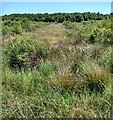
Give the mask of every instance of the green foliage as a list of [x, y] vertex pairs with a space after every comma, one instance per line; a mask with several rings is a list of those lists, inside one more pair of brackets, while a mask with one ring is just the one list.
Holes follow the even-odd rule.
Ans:
[[32, 31], [33, 30], [33, 26], [31, 21], [28, 20], [30, 19], [25, 18], [27, 19], [24, 19], [21, 23], [22, 26], [25, 31]]
[[63, 24], [66, 28], [71, 29], [75, 26], [74, 25], [72, 22], [68, 21], [64, 21]]
[[108, 48], [107, 46], [105, 50], [104, 48], [104, 50], [101, 54], [99, 58], [96, 60], [100, 63], [99, 64], [104, 66], [108, 68], [111, 72], [112, 74], [113, 72], [113, 67], [112, 69], [113, 59], [113, 55], [112, 57], [113, 53], [113, 49], [110, 45]]
[[34, 45], [32, 40], [27, 39], [23, 39], [23, 40], [18, 41], [20, 40], [13, 40], [13, 41], [9, 43], [7, 50], [4, 52], [6, 53], [6, 57], [8, 61], [7, 61], [10, 67], [13, 68], [17, 67], [18, 68], [25, 68], [23, 67], [27, 66], [27, 62], [28, 56], [30, 53], [31, 52], [34, 50]]
[[31, 21], [42, 22], [60, 22], [60, 23], [64, 21], [78, 22], [92, 20], [100, 20], [104, 19], [108, 16], [110, 15], [105, 15], [98, 13], [93, 13], [87, 12], [85, 13], [59, 13], [47, 14], [49, 13], [43, 14], [14, 14], [2, 16], [2, 20], [4, 20], [4, 21], [8, 19], [9, 20], [17, 20], [17, 21], [21, 19], [26, 19]]
[[69, 26], [73, 26], [72, 28], [75, 32], [77, 36], [78, 34], [80, 38], [85, 41], [89, 43], [93, 43], [91, 44], [97, 43], [101, 43], [107, 45], [109, 45], [113, 43], [113, 39], [111, 38], [113, 38], [113, 34], [111, 28], [111, 22], [108, 18], [107, 20], [99, 21], [91, 21], [87, 22], [87, 25], [84, 25], [84, 22], [82, 22], [81, 27], [76, 25], [73, 25], [73, 23], [69, 23]]
[[22, 32], [28, 31], [32, 32], [31, 31], [35, 30], [35, 25], [37, 28], [37, 24], [36, 26], [34, 22], [33, 24], [33, 21], [29, 21], [29, 19], [23, 19], [19, 21], [15, 21], [7, 20], [3, 22], [3, 29], [2, 30], [3, 36], [7, 35], [11, 34], [9, 35], [18, 34], [22, 34]]
[[19, 40], [18, 38], [13, 40], [10, 42], [9, 43], [7, 47], [7, 50], [4, 51], [5, 55], [5, 59], [7, 59], [7, 64], [12, 68], [18, 68], [20, 69], [25, 68], [29, 68], [34, 69], [34, 67], [38, 67], [40, 63], [44, 61], [50, 57], [52, 57], [51, 54], [52, 56], [52, 51], [50, 51], [47, 45], [43, 43], [38, 43], [35, 41], [31, 39], [29, 39], [25, 37]]
[[42, 63], [39, 67], [39, 71], [42, 75], [46, 77], [53, 73], [55, 70], [55, 66], [49, 63]]
[[83, 16], [81, 15], [76, 15], [76, 22], [80, 22], [84, 20]]
[[16, 22], [13, 23], [13, 28], [12, 32], [14, 32], [16, 34], [21, 34], [22, 32], [22, 28], [20, 23]]
[[23, 30], [21, 25], [20, 22], [12, 21], [8, 20], [10, 21], [7, 21], [3, 22], [3, 27], [2, 32], [3, 36], [7, 35], [11, 34], [9, 35], [16, 34], [21, 34]]
[[[38, 55], [35, 57], [39, 58], [37, 57], [45, 58], [46, 54], [47, 56], [47, 51], [45, 47], [30, 39], [22, 38], [24, 39], [18, 40], [20, 39], [14, 40], [11, 42], [9, 44], [6, 51], [5, 50], [6, 57], [8, 64], [11, 68], [19, 68], [19, 69], [29, 66], [29, 64], [33, 64], [32, 63], [32, 61], [30, 61], [29, 61], [30, 57], [29, 59], [30, 55], [33, 55], [31, 54], [35, 53]], [[31, 63], [28, 63], [30, 62], [31, 62]]]
[[7, 26], [4, 26], [2, 30], [2, 35], [5, 36], [6, 34], [9, 35], [11, 34], [11, 28]]

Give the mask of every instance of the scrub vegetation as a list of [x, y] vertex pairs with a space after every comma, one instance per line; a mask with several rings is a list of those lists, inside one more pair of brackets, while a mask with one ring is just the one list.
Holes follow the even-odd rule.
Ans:
[[111, 20], [112, 19], [110, 15], [104, 15], [97, 13], [86, 13], [82, 14], [78, 13], [69, 14], [57, 13], [55, 14], [35, 14], [37, 15], [30, 14], [18, 14], [6, 15], [2, 17], [3, 25], [2, 32], [3, 36], [2, 53], [3, 51], [2, 82], [2, 118], [6, 119], [7, 118], [112, 118], [112, 104], [113, 98], [112, 94], [113, 80], [113, 55], [113, 36]]

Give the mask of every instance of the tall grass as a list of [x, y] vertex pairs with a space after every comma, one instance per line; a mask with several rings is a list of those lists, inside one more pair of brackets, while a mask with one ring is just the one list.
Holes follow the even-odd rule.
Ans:
[[82, 73], [84, 78], [87, 82], [88, 85], [90, 89], [90, 91], [96, 90], [97, 91], [103, 90], [104, 88], [112, 86], [111, 85], [111, 80], [112, 82], [111, 74], [109, 70], [103, 67], [101, 67], [97, 64], [92, 62], [93, 63], [89, 62], [85, 62], [87, 63], [83, 63], [80, 65], [83, 71], [83, 73]]

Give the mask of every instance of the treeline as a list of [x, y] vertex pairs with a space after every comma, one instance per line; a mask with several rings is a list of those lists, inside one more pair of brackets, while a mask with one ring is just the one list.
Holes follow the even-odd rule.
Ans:
[[13, 20], [17, 21], [21, 21], [23, 19], [27, 18], [31, 21], [42, 22], [61, 22], [61, 23], [65, 21], [78, 22], [92, 20], [101, 20], [105, 19], [109, 16], [108, 14], [104, 15], [105, 14], [100, 14], [99, 12], [97, 13], [93, 13], [87, 12], [83, 13], [79, 13], [75, 12], [77, 13], [61, 13], [47, 14], [49, 13], [41, 14], [42, 13], [38, 14], [25, 14], [27, 13], [23, 14], [17, 14], [3, 15], [2, 18], [3, 21], [8, 20], [15, 21]]

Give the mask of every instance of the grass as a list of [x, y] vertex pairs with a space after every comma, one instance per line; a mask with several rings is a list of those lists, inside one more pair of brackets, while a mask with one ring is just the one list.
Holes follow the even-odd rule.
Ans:
[[92, 61], [90, 62], [83, 63], [82, 62], [81, 67], [83, 71], [83, 76], [84, 78], [87, 82], [91, 92], [92, 90], [101, 91], [102, 89], [102, 92], [104, 88], [109, 86], [110, 85], [112, 80], [111, 75], [109, 70], [105, 68], [99, 66], [98, 64], [94, 63]]
[[[2, 96], [2, 118], [40, 118], [110, 118], [112, 114], [112, 98], [111, 94], [112, 84], [113, 79], [112, 76], [112, 60], [111, 56], [112, 52], [112, 46], [106, 45], [102, 42], [93, 43], [89, 43], [88, 37], [90, 37], [88, 30], [92, 30], [92, 31], [96, 28], [101, 29], [104, 24], [106, 29], [109, 29], [104, 21], [98, 21], [92, 22], [90, 21], [86, 23], [71, 23], [57, 24], [49, 23], [51, 24], [39, 23], [34, 23], [40, 27], [35, 28], [37, 31], [25, 32], [20, 35], [16, 35], [5, 38], [5, 43], [3, 49], [2, 86], [3, 95]], [[98, 38], [101, 42], [100, 36], [96, 36], [96, 40]], [[72, 35], [69, 35], [70, 30], [72, 30]], [[84, 28], [88, 28], [86, 32]], [[85, 39], [80, 39], [83, 37]], [[10, 66], [11, 63], [13, 67]], [[83, 25], [85, 26], [83, 29]]]

